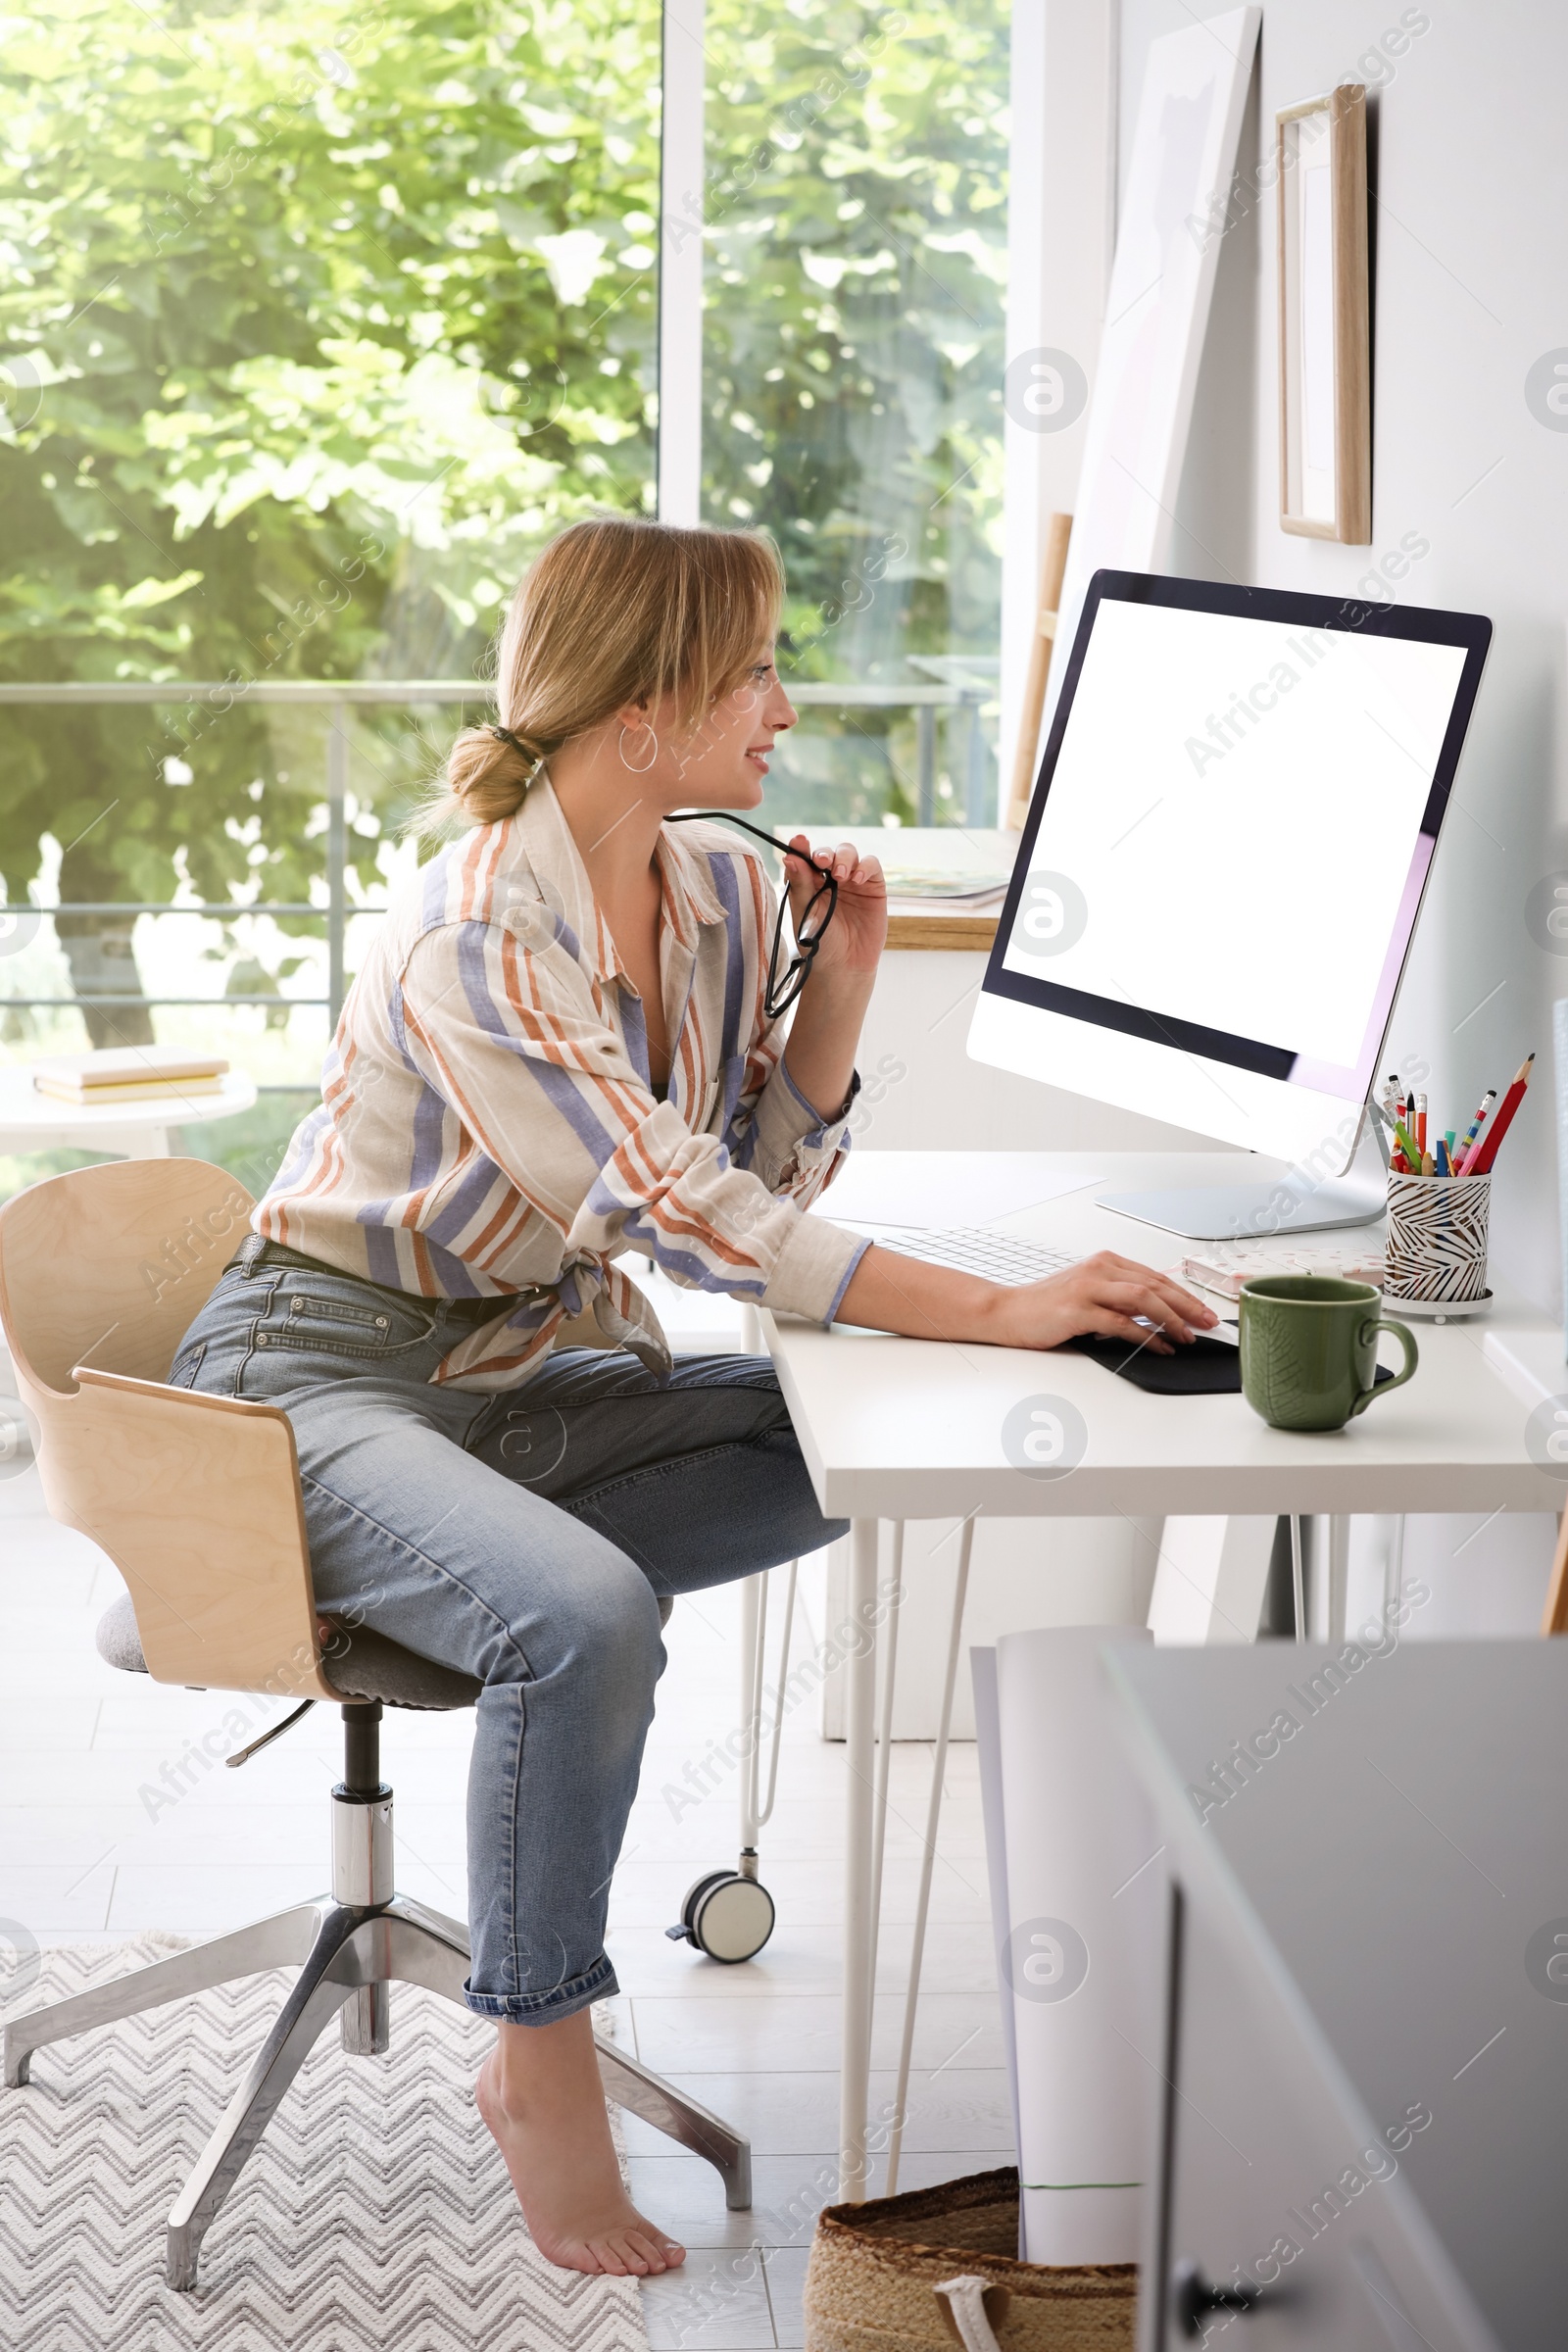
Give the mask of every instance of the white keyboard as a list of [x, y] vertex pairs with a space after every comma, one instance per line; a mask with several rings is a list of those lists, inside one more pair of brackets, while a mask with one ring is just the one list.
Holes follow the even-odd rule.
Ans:
[[857, 1229], [871, 1236], [879, 1247], [1006, 1286], [1018, 1286], [1038, 1282], [1062, 1271], [1078, 1261], [1077, 1255], [986, 1228], [933, 1229], [884, 1226], [860, 1224]]
[[[1081, 1253], [1070, 1253], [985, 1228], [933, 1229], [880, 1226], [874, 1222], [859, 1222], [855, 1229], [873, 1240], [879, 1247], [1012, 1288], [1040, 1281], [1081, 1262]], [[1209, 1338], [1235, 1347], [1239, 1343], [1237, 1322], [1223, 1320], [1206, 1333]], [[1132, 1320], [1152, 1330], [1146, 1317], [1139, 1315]]]

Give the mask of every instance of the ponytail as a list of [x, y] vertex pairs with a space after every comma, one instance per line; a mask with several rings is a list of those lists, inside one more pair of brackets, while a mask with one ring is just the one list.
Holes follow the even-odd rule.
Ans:
[[532, 564], [512, 600], [498, 649], [496, 694], [500, 724], [465, 729], [452, 745], [437, 793], [427, 808], [422, 830], [436, 834], [458, 823], [483, 827], [514, 816], [554, 751], [629, 705], [676, 696], [681, 723], [696, 728], [716, 699], [743, 683], [760, 638], [774, 629], [783, 591], [782, 567], [772, 542], [757, 533], [683, 526], [607, 515], [573, 524], [551, 541]]

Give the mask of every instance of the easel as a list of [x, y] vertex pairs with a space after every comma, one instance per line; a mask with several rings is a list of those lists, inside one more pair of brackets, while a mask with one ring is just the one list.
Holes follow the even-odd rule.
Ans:
[[1007, 830], [1020, 831], [1026, 817], [1035, 780], [1037, 752], [1073, 516], [1054, 512], [1049, 518], [1036, 632], [1033, 637], [1022, 701], [1013, 771], [1004, 821]]
[[1568, 1633], [1568, 1508], [1559, 1522], [1558, 1536], [1542, 1627], [1544, 1637]]

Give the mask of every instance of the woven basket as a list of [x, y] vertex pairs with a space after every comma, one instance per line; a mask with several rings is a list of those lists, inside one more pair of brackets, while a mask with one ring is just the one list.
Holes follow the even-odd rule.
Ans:
[[1054, 2267], [1017, 2261], [1019, 2187], [1017, 2170], [1007, 2167], [897, 2197], [828, 2208], [818, 2217], [805, 2291], [806, 2352], [955, 2352], [956, 2332], [946, 2298], [934, 2290], [960, 2273], [987, 2280], [986, 2311], [1002, 2352], [1133, 2352], [1138, 2266]]

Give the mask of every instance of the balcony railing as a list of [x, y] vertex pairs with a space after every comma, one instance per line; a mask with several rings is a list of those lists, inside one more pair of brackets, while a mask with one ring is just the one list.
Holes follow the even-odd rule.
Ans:
[[[334, 680], [168, 681], [0, 683], [0, 706], [80, 707], [173, 704], [226, 709], [241, 703], [318, 706], [327, 711], [324, 796], [327, 811], [324, 906], [311, 902], [73, 902], [35, 908], [41, 914], [180, 914], [231, 920], [242, 914], [314, 917], [325, 924], [328, 991], [324, 997], [268, 994], [193, 998], [127, 994], [0, 998], [0, 1005], [41, 1009], [138, 1005], [323, 1006], [334, 1029], [345, 994], [345, 943], [349, 917], [382, 910], [378, 902], [349, 904], [346, 887], [349, 714], [353, 708], [485, 704], [493, 699], [486, 683], [472, 679]], [[967, 674], [943, 676], [922, 684], [789, 683], [790, 698], [800, 708], [912, 709], [916, 723], [916, 807], [920, 825], [935, 822], [937, 712], [946, 707], [967, 714], [964, 807], [969, 823], [985, 823], [986, 757], [981, 714], [994, 690], [977, 664], [965, 664]], [[918, 665], [956, 671], [960, 664], [932, 662]]]

